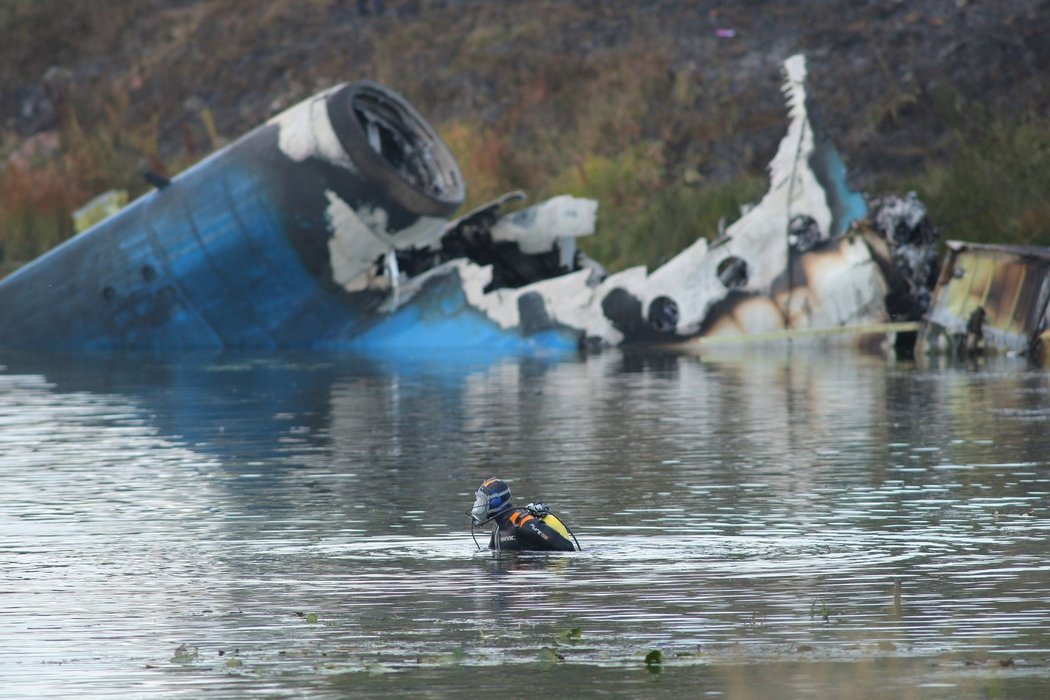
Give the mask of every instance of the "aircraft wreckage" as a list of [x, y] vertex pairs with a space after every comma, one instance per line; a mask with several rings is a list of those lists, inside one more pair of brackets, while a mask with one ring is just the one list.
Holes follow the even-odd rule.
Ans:
[[925, 320], [918, 337], [917, 351], [926, 354], [971, 356], [992, 350], [1018, 355], [1025, 355], [1045, 365], [1050, 347], [1050, 249], [1041, 247], [968, 243], [959, 241], [947, 241], [947, 251]]
[[452, 221], [466, 190], [456, 161], [429, 124], [399, 95], [371, 82], [340, 85], [296, 105], [110, 216], [0, 281], [0, 346], [86, 349], [139, 348], [307, 347], [374, 351], [478, 348], [486, 352], [529, 352], [633, 344], [697, 345], [722, 339], [782, 334], [854, 337], [904, 328], [894, 322], [917, 322], [927, 309], [936, 275], [935, 233], [918, 201], [897, 197], [870, 200], [847, 187], [843, 162], [827, 137], [812, 125], [807, 103], [805, 58], [796, 55], [784, 62], [784, 87], [791, 123], [771, 163], [769, 192], [711, 243], [702, 238], [653, 272], [641, 266], [609, 274], [577, 248], [576, 238], [594, 233], [597, 202], [564, 195], [505, 215], [502, 209], [521, 197], [515, 192]]

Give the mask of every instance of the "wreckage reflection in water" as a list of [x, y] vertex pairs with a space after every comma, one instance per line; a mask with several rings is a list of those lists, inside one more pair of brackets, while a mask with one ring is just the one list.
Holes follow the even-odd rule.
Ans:
[[[542, 692], [592, 691], [627, 697], [716, 692], [729, 697], [816, 694], [825, 696], [1038, 697], [1050, 679], [1050, 579], [1046, 556], [1050, 391], [1047, 375], [1001, 359], [973, 367], [896, 365], [852, 354], [784, 354], [697, 358], [612, 351], [577, 361], [359, 361], [344, 355], [241, 355], [162, 357], [3, 358], [0, 410], [4, 582], [0, 605], [0, 673], [11, 696], [310, 694], [315, 697], [456, 694], [500, 678]], [[495, 472], [508, 479], [522, 499], [544, 499], [572, 524], [585, 550], [574, 556], [494, 557], [474, 551], [463, 512], [478, 481]], [[653, 648], [663, 651], [662, 674], [648, 673], [642, 660]]]

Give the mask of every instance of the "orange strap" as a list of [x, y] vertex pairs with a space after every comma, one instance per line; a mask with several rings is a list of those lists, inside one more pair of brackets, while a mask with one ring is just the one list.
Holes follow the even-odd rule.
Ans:
[[517, 527], [521, 527], [526, 523], [535, 518], [536, 517], [523, 511], [515, 511], [510, 516], [510, 522]]

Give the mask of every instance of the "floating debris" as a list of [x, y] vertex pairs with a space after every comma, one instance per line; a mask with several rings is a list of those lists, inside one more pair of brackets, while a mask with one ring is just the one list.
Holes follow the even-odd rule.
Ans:
[[542, 647], [539, 651], [539, 661], [553, 663], [564, 661], [565, 657], [550, 647]]
[[582, 637], [582, 629], [577, 627], [576, 628], [572, 628], [563, 632], [558, 636], [558, 640], [564, 642], [571, 642], [580, 640]]
[[186, 644], [180, 644], [176, 649], [172, 658], [171, 661], [177, 663], [187, 663], [195, 661], [199, 658], [199, 652], [197, 646], [191, 647]]

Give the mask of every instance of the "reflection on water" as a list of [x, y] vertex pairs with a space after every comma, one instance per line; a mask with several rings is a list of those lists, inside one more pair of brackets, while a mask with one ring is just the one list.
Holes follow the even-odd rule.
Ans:
[[[832, 696], [1037, 697], [1050, 677], [1050, 566], [1047, 562], [1050, 374], [1005, 359], [973, 367], [900, 365], [858, 355], [781, 352], [724, 358], [612, 353], [572, 360], [366, 360], [340, 355], [2, 357], [0, 376], [0, 677], [12, 697], [213, 694], [446, 695], [483, 687], [492, 674], [531, 689], [638, 695], [762, 697], [813, 692]], [[585, 550], [570, 556], [476, 552], [464, 512], [478, 483], [494, 473], [510, 481], [519, 501], [545, 500], [573, 527]], [[663, 651], [663, 666], [647, 670], [642, 659], [654, 648]]]

